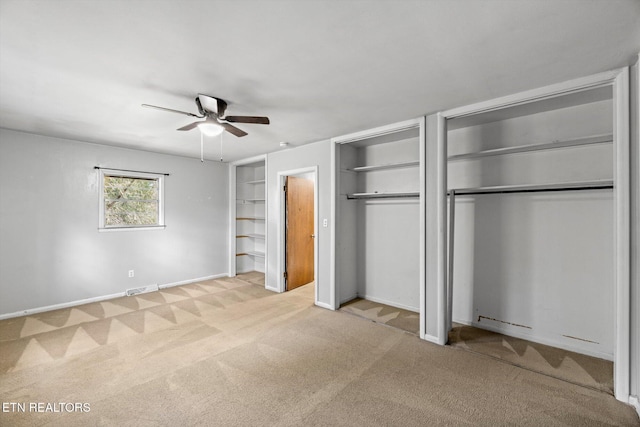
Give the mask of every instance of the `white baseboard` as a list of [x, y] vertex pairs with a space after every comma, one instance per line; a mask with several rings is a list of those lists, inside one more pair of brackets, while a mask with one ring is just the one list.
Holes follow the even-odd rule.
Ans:
[[400, 304], [394, 301], [390, 301], [380, 298], [374, 297], [367, 295], [358, 294], [358, 297], [374, 302], [380, 303], [394, 307], [414, 312], [419, 313], [419, 307], [415, 307], [402, 304]]
[[544, 338], [508, 329], [497, 327], [483, 323], [453, 319], [453, 322], [478, 328], [487, 330], [501, 334], [534, 342], [541, 344], [550, 346], [606, 360], [613, 361], [613, 355], [602, 352], [591, 350], [570, 345], [566, 343], [548, 338]]
[[428, 334], [425, 334], [423, 339], [426, 341], [439, 345], [443, 345], [446, 343], [441, 343], [439, 338], [436, 336]]
[[272, 286], [265, 285], [265, 289], [270, 291], [278, 293], [282, 293], [283, 292], [276, 287], [272, 287]]
[[316, 306], [326, 309], [334, 311], [334, 308], [329, 304], [317, 301], [315, 303]]
[[636, 396], [630, 396], [629, 399], [629, 404], [634, 407], [639, 416], [640, 416], [640, 401], [638, 397]]
[[160, 290], [161, 289], [193, 283], [203, 281], [215, 279], [225, 277], [229, 277], [228, 273], [222, 273], [220, 274], [213, 275], [197, 278], [191, 279], [159, 285]]
[[49, 311], [67, 308], [75, 306], [107, 300], [126, 296], [126, 292], [124, 290], [123, 292], [107, 295], [95, 297], [79, 300], [63, 303], [22, 310], [17, 312], [2, 314], [0, 316], [0, 320], [22, 316], [26, 316]]
[[[49, 311], [67, 308], [86, 304], [108, 300], [126, 296], [126, 291], [122, 292], [78, 300], [63, 303], [27, 309], [11, 313], [0, 314], [0, 320], [23, 316], [26, 316]], [[170, 283], [159, 285], [159, 289], [161, 289], [208, 280], [229, 276], [226, 272], [221, 274], [213, 275], [199, 278], [191, 279], [183, 281]]]
[[356, 293], [353, 294], [347, 297], [341, 298], [340, 302], [340, 306], [341, 305], [354, 299], [358, 297], [358, 294]]

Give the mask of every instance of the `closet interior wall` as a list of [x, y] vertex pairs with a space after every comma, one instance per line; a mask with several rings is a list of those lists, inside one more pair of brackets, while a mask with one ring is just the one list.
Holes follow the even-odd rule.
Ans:
[[[614, 205], [612, 189], [499, 194], [456, 195], [453, 265], [453, 321], [478, 327], [606, 359], [613, 360], [614, 338]], [[538, 104], [448, 121], [448, 189], [534, 184], [538, 185], [590, 181], [613, 180], [613, 108], [611, 87], [606, 86]], [[511, 148], [530, 144], [545, 144], [537, 150], [508, 153]], [[574, 140], [592, 143], [556, 148], [547, 144], [563, 145]]]
[[419, 308], [420, 280], [420, 200], [419, 127], [414, 127], [384, 135], [336, 145], [339, 168], [338, 232], [336, 241], [337, 261], [337, 283], [340, 304], [358, 297], [418, 312]]
[[265, 194], [266, 189], [265, 172], [265, 162], [261, 161], [236, 167], [236, 273], [243, 273], [253, 271], [265, 272]]

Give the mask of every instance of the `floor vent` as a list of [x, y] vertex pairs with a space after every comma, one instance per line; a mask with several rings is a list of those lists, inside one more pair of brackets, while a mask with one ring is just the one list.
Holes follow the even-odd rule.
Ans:
[[126, 291], [126, 295], [129, 296], [137, 295], [138, 294], [151, 292], [160, 290], [157, 284], [153, 284], [155, 285], [150, 285], [142, 287], [136, 288], [127, 289]]

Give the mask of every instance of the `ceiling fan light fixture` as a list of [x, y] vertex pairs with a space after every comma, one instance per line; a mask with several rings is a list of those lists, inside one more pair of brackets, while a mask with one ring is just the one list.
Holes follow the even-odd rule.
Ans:
[[208, 121], [198, 124], [198, 128], [203, 135], [208, 136], [216, 136], [222, 133], [224, 129], [223, 127], [218, 124], [213, 123]]

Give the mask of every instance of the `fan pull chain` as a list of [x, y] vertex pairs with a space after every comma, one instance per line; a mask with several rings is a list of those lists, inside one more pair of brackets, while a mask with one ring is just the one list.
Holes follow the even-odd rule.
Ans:
[[223, 140], [224, 130], [220, 135], [220, 162], [223, 162]]
[[200, 149], [201, 159], [202, 164], [204, 161], [204, 146], [203, 139], [204, 141], [204, 136], [201, 132], [201, 145]]

